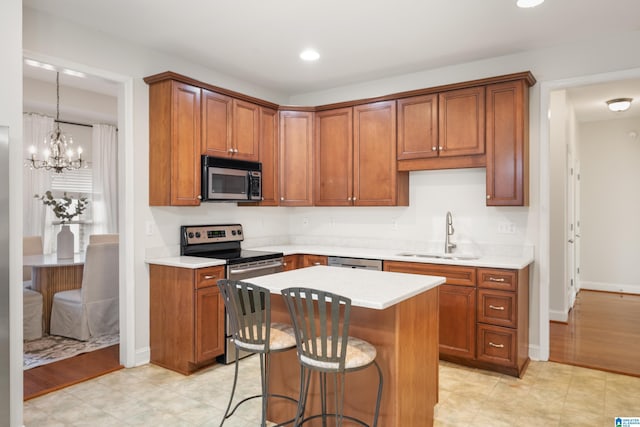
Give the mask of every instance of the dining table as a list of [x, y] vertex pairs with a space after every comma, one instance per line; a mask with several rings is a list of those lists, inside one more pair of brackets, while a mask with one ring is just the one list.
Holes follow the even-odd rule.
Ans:
[[[439, 285], [445, 282], [445, 277], [325, 266], [315, 266], [252, 278], [246, 281], [269, 289], [271, 296], [271, 321], [292, 323], [280, 291], [288, 287], [306, 287], [336, 293], [351, 299], [350, 335], [367, 341], [376, 347], [376, 359], [383, 373], [383, 386], [380, 415], [377, 425], [386, 427], [433, 426], [434, 407], [438, 400], [438, 305]], [[375, 404], [378, 376], [373, 368], [347, 374], [344, 406], [345, 414], [371, 422]], [[269, 391], [273, 394], [282, 394], [297, 399], [299, 390], [299, 365], [295, 351], [271, 354]], [[292, 408], [280, 400], [269, 401], [268, 418], [274, 422], [282, 422], [292, 415]], [[310, 388], [308, 407], [310, 413], [318, 413], [320, 409], [319, 387], [317, 382]], [[313, 420], [308, 424], [312, 427], [321, 425], [320, 420]]]
[[54, 294], [57, 292], [81, 288], [84, 264], [85, 260], [85, 252], [79, 252], [74, 254], [73, 258], [58, 258], [56, 253], [32, 255], [23, 256], [23, 265], [32, 267], [32, 289], [41, 293], [43, 297], [43, 330], [46, 334], [50, 332], [50, 323], [51, 311]]

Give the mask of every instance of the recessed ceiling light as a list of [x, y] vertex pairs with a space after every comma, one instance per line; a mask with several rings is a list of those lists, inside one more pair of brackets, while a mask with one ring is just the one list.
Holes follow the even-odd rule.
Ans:
[[616, 98], [618, 99], [614, 99], [606, 101], [606, 102], [608, 106], [609, 110], [616, 112], [622, 112], [627, 110], [631, 107], [632, 98]]
[[56, 71], [56, 69], [53, 65], [45, 63], [30, 59], [25, 59], [24, 62], [28, 65], [35, 67], [41, 68], [52, 71]]
[[523, 8], [530, 8], [535, 7], [543, 3], [545, 1], [543, 0], [517, 0], [516, 3], [518, 7]]
[[313, 49], [306, 49], [300, 53], [300, 58], [306, 61], [314, 61], [319, 59], [320, 55], [318, 52]]
[[77, 71], [68, 69], [65, 69], [64, 68], [63, 73], [68, 75], [82, 78], [86, 78], [86, 74], [82, 72]]

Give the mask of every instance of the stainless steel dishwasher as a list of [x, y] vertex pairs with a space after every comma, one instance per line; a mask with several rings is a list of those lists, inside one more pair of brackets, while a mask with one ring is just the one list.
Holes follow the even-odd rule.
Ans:
[[352, 268], [373, 270], [382, 271], [382, 260], [357, 258], [344, 257], [328, 256], [328, 266], [332, 266], [348, 268]]

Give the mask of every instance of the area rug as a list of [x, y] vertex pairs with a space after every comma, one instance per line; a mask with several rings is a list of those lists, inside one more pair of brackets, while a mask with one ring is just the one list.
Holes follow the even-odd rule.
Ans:
[[80, 354], [111, 346], [119, 343], [119, 333], [93, 337], [87, 341], [80, 341], [63, 337], [51, 335], [46, 335], [39, 339], [24, 342], [23, 348], [24, 354], [23, 368], [26, 370], [61, 360], [73, 357]]

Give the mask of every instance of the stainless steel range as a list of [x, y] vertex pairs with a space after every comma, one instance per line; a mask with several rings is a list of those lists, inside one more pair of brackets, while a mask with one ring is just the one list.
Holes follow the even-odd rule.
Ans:
[[[241, 224], [227, 224], [225, 225], [203, 225], [181, 226], [181, 255], [226, 260], [226, 278], [233, 280], [242, 280], [283, 271], [283, 252], [273, 252], [246, 250], [241, 248], [241, 242], [245, 238]], [[228, 316], [225, 316], [225, 354], [218, 359], [226, 364], [235, 362], [235, 347], [232, 341]], [[253, 353], [240, 351], [240, 357], [245, 357]]]

